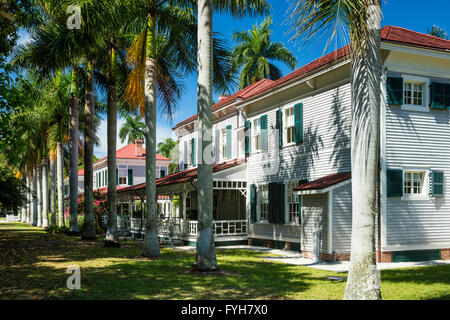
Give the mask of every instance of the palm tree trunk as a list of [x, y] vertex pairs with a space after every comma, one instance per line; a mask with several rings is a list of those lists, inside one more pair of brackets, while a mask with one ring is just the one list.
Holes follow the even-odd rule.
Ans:
[[198, 86], [197, 90], [198, 116], [198, 160], [198, 182], [197, 187], [198, 209], [198, 235], [196, 247], [196, 259], [197, 269], [203, 271], [211, 271], [217, 269], [217, 262], [214, 242], [212, 208], [213, 189], [212, 182], [212, 158], [209, 154], [205, 157], [206, 151], [210, 149], [212, 126], [212, 57], [213, 42], [212, 38], [213, 24], [213, 0], [198, 0]]
[[36, 187], [37, 197], [37, 219], [36, 224], [37, 228], [42, 226], [42, 193], [41, 164], [38, 159], [38, 161], [36, 165], [36, 183], [37, 189]]
[[107, 111], [107, 153], [108, 158], [107, 162], [108, 166], [108, 176], [107, 207], [108, 211], [107, 230], [105, 240], [105, 246], [117, 244], [119, 240], [118, 235], [117, 222], [116, 189], [116, 160], [117, 126], [117, 93], [115, 69], [115, 51], [112, 47], [110, 56], [111, 62], [111, 70], [108, 86]]
[[56, 226], [56, 161], [54, 158], [54, 154], [53, 154], [50, 160], [50, 217], [51, 215], [50, 221], [50, 225], [52, 226]]
[[45, 229], [48, 225], [48, 217], [49, 207], [48, 202], [49, 198], [48, 189], [48, 158], [43, 158], [42, 161], [42, 205], [43, 203], [42, 210], [42, 222], [41, 226]]
[[148, 17], [146, 63], [144, 77], [145, 120], [146, 165], [146, 186], [145, 190], [147, 210], [146, 228], [143, 247], [143, 251], [142, 255], [146, 257], [159, 257], [160, 253], [158, 238], [158, 224], [156, 208], [156, 90], [157, 68], [155, 56], [156, 48], [156, 17], [149, 15]]
[[94, 66], [92, 62], [89, 62], [88, 69], [88, 78], [86, 91], [85, 114], [86, 119], [85, 128], [85, 142], [84, 165], [85, 165], [84, 172], [84, 193], [85, 197], [84, 206], [84, 222], [83, 227], [82, 240], [95, 240], [96, 238], [95, 227], [96, 225], [93, 212], [93, 155], [94, 127], [94, 75], [93, 77], [94, 70]]
[[369, 35], [362, 53], [354, 52], [352, 59], [351, 84], [352, 88], [352, 146], [351, 150], [352, 166], [352, 222], [351, 259], [347, 283], [344, 298], [354, 300], [358, 299], [369, 300], [381, 299], [379, 276], [376, 266], [375, 235], [377, 208], [377, 192], [379, 168], [380, 101], [381, 63], [380, 51], [381, 7], [379, 0], [374, 0], [374, 5], [369, 8]]
[[27, 197], [27, 210], [26, 217], [24, 222], [30, 224], [31, 222], [32, 209], [31, 192], [32, 191], [31, 176], [30, 171], [27, 167], [27, 186], [28, 190]]
[[30, 221], [33, 226], [37, 226], [38, 220], [38, 206], [37, 187], [37, 166], [38, 165], [34, 164], [32, 182], [32, 191], [33, 195], [32, 200], [33, 205], [32, 206], [32, 220]]
[[62, 143], [58, 142], [57, 145], [57, 180], [58, 202], [58, 217], [59, 221], [58, 223], [59, 227], [61, 227], [65, 225], [64, 216], [65, 211], [64, 206], [64, 174], [63, 172], [64, 160]]
[[79, 102], [77, 97], [75, 88], [76, 78], [75, 71], [72, 71], [72, 96], [70, 108], [70, 116], [69, 133], [70, 139], [69, 172], [70, 170], [69, 177], [69, 213], [70, 217], [69, 228], [69, 234], [74, 235], [79, 234], [78, 221], [77, 223], [78, 205], [78, 148], [79, 126]]

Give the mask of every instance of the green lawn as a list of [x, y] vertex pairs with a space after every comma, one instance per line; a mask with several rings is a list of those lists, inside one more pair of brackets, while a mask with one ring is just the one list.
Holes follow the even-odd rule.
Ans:
[[[121, 248], [103, 248], [102, 239], [95, 242], [83, 242], [76, 238], [71, 238], [64, 235], [50, 235], [37, 228], [19, 223], [1, 223], [0, 228], [0, 272], [1, 276], [0, 299], [342, 299], [346, 282], [333, 282], [325, 278], [329, 276], [346, 276], [341, 273], [323, 271], [311, 268], [264, 261], [260, 256], [267, 256], [267, 253], [242, 250], [216, 250], [220, 272], [216, 273], [192, 273], [193, 253], [165, 248], [161, 250], [161, 258], [152, 260], [139, 258], [142, 243], [125, 242]], [[381, 271], [382, 294], [384, 299], [450, 299], [450, 265], [401, 269]], [[81, 290], [69, 290], [66, 286], [67, 275], [66, 268], [75, 264], [81, 268]]]

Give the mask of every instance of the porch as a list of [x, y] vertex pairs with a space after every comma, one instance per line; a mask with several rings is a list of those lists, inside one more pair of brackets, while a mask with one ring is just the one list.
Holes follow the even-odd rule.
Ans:
[[[161, 241], [181, 242], [185, 244], [195, 246], [198, 233], [198, 212], [196, 168], [175, 173], [157, 180], [158, 210], [159, 223], [158, 232]], [[245, 163], [234, 161], [230, 164], [213, 165], [213, 228], [216, 245], [247, 244], [246, 192], [246, 181], [240, 179], [246, 176], [242, 173], [245, 168]], [[118, 220], [118, 227], [121, 233], [128, 233], [135, 237], [142, 237], [145, 233], [145, 184], [124, 188], [118, 192], [118, 200], [122, 207], [129, 210], [121, 210], [122, 214]]]

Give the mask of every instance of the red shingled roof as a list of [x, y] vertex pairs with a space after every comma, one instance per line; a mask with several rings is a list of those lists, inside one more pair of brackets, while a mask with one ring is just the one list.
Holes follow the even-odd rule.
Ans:
[[[119, 159], [145, 159], [146, 152], [145, 148], [142, 148], [142, 151], [143, 155], [138, 157], [136, 154], [135, 150], [136, 146], [134, 143], [130, 143], [116, 151], [116, 158]], [[156, 154], [156, 160], [165, 160], [169, 161], [171, 160], [159, 154]], [[95, 164], [107, 159], [107, 156], [99, 160], [94, 163]]]
[[382, 41], [394, 42], [402, 44], [418, 46], [423, 47], [440, 50], [446, 51], [450, 51], [450, 41], [425, 34], [406, 29], [399, 27], [391, 26], [387, 26], [382, 29], [381, 33], [381, 37]]
[[[239, 91], [232, 95], [225, 98], [221, 100], [213, 106], [213, 111], [214, 111], [227, 104], [238, 99], [244, 99], [250, 95], [255, 91], [258, 91], [262, 89], [271, 85], [274, 81], [267, 79], [262, 79]], [[197, 119], [198, 115], [196, 113], [195, 115], [177, 124], [173, 129], [175, 129], [193, 120]]]
[[294, 191], [320, 190], [334, 185], [349, 179], [351, 179], [351, 172], [343, 172], [345, 173], [340, 173], [329, 175], [326, 176], [316, 180], [306, 183], [300, 185], [294, 188]]
[[[233, 95], [222, 100], [213, 106], [213, 111], [228, 103], [233, 101], [239, 98], [243, 100], [247, 99], [276, 88], [294, 79], [297, 79], [312, 72], [331, 65], [342, 59], [349, 58], [350, 46], [347, 45], [312, 62], [275, 81], [264, 79], [257, 82], [239, 91]], [[425, 34], [402, 28], [393, 26], [385, 26], [381, 32], [381, 40], [387, 42], [416, 46], [449, 52], [450, 50], [450, 41]], [[180, 126], [196, 119], [197, 114], [175, 125], [174, 130]]]
[[[197, 178], [198, 172], [197, 168], [189, 169], [174, 173], [156, 180], [156, 185], [157, 187], [195, 180]], [[235, 160], [213, 165], [213, 173], [214, 173], [230, 168], [234, 167], [240, 164], [245, 163], [245, 159], [235, 159]], [[131, 186], [120, 190], [119, 192], [133, 191], [138, 190], [145, 189], [146, 183]]]

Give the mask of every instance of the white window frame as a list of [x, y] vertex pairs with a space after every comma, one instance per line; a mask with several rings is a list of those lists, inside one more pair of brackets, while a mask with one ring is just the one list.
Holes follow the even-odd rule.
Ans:
[[[402, 184], [403, 191], [403, 195], [401, 199], [402, 200], [427, 200], [430, 198], [429, 195], [429, 172], [430, 172], [428, 168], [403, 168], [402, 172], [403, 176], [403, 186]], [[422, 173], [423, 175], [423, 182], [422, 189], [420, 194], [407, 194], [405, 191], [405, 184], [406, 180], [405, 177], [407, 173]], [[411, 188], [413, 188], [413, 185], [411, 185]]]
[[[128, 168], [118, 168], [118, 185], [127, 185], [128, 183]], [[121, 183], [121, 179], [125, 178], [125, 183]], [[121, 175], [121, 171], [124, 172], [125, 172], [125, 176]]]
[[[429, 104], [430, 99], [428, 90], [430, 83], [430, 79], [425, 77], [414, 76], [410, 75], [402, 74], [403, 81], [402, 104], [401, 109], [411, 111], [419, 111], [428, 112], [430, 111]], [[407, 82], [413, 85], [421, 84], [423, 89], [422, 94], [422, 105], [408, 104], [405, 103], [405, 92]], [[413, 94], [414, 90], [412, 90], [412, 95], [411, 99], [414, 100]]]
[[[269, 222], [268, 218], [269, 210], [268, 206], [269, 202], [269, 196], [268, 192], [269, 192], [268, 184], [263, 184], [258, 186], [258, 192], [257, 190], [258, 198], [258, 222], [261, 223], [267, 223]], [[264, 220], [263, 218], [262, 220], [262, 205], [263, 203], [265, 204], [267, 215]], [[267, 202], [262, 202], [262, 201], [264, 194], [262, 193], [266, 193], [267, 201]]]
[[[292, 106], [286, 108], [282, 110], [282, 116], [283, 122], [282, 120], [283, 128], [283, 147], [286, 146], [294, 145], [295, 143], [294, 135], [295, 133], [295, 117], [294, 110], [295, 110], [294, 106]], [[288, 129], [292, 129], [292, 141], [290, 142], [287, 141], [287, 135]], [[287, 115], [288, 112], [292, 112], [292, 121], [291, 125], [289, 125]]]
[[[295, 225], [300, 225], [300, 220], [298, 216], [298, 203], [299, 205], [298, 198], [298, 194], [293, 190], [298, 184], [298, 182], [290, 182], [288, 183], [287, 184], [286, 200], [287, 208], [287, 215], [286, 224]], [[291, 218], [291, 204], [295, 204], [296, 202], [297, 206], [297, 210], [295, 210], [297, 221], [292, 221]], [[291, 201], [291, 200], [295, 200], [296, 201]]]
[[222, 127], [219, 132], [220, 132], [220, 160], [222, 161], [228, 158], [226, 156], [227, 140], [227, 131], [226, 127]]
[[[252, 131], [251, 135], [252, 139], [252, 149], [251, 147], [252, 153], [256, 153], [261, 152], [261, 125], [260, 118], [255, 118], [257, 119], [252, 120]], [[259, 138], [259, 148], [257, 148], [257, 146], [256, 142], [258, 141], [257, 138]], [[257, 125], [258, 122], [258, 127]]]

